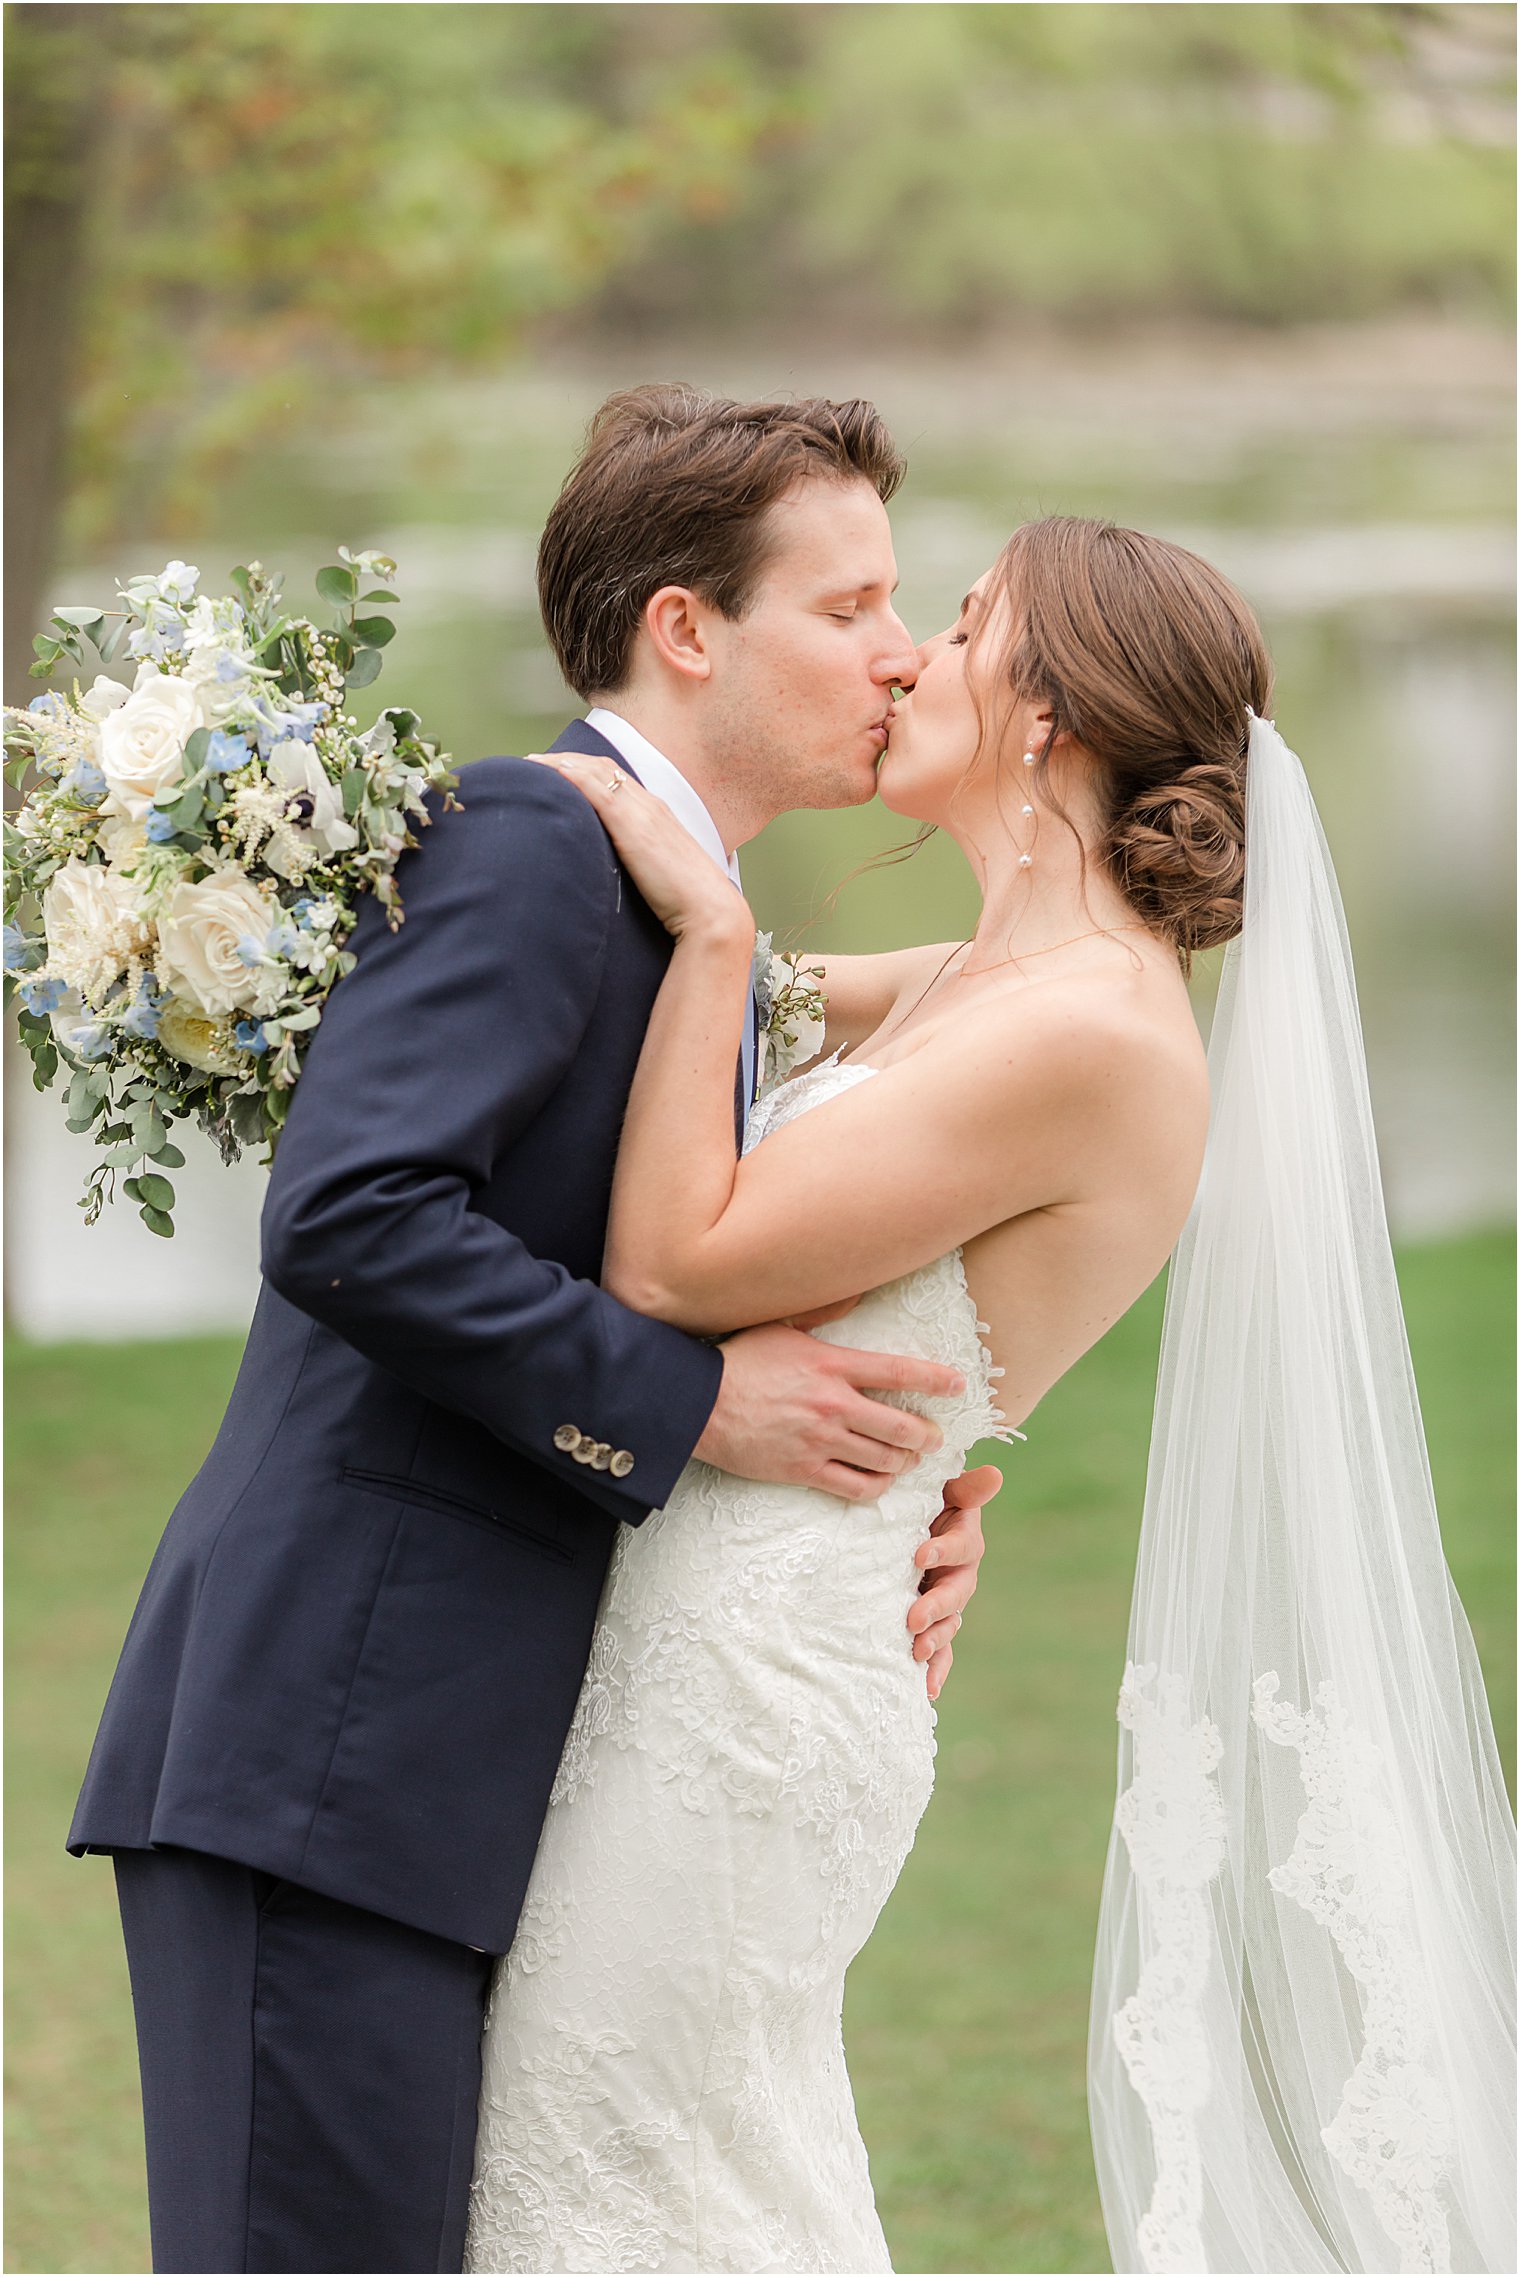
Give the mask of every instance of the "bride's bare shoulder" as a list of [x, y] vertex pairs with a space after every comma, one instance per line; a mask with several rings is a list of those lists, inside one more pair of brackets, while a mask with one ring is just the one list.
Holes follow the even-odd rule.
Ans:
[[1209, 1102], [1206, 1054], [1180, 974], [1150, 964], [1136, 973], [1091, 972], [999, 994], [947, 1027], [940, 1036], [939, 1075], [953, 1058], [996, 1090], [1038, 1096], [1050, 1111], [1069, 1111], [1086, 1135], [1121, 1127], [1138, 1139], [1150, 1129], [1167, 1145], [1206, 1128]]

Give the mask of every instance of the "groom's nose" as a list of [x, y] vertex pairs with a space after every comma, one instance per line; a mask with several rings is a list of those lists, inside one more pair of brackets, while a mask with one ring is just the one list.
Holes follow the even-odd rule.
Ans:
[[919, 672], [919, 654], [910, 634], [900, 620], [894, 620], [895, 635], [891, 648], [880, 661], [874, 675], [882, 684], [911, 688]]

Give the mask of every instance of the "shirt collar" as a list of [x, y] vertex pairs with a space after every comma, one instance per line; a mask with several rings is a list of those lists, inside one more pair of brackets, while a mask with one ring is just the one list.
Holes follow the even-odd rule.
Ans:
[[741, 882], [737, 857], [729, 853], [704, 802], [681, 770], [620, 715], [600, 705], [587, 712], [586, 724], [615, 746], [647, 789], [658, 797], [737, 886]]

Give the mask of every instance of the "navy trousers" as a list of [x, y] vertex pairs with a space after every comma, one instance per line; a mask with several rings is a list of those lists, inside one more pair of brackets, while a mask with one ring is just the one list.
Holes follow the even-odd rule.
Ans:
[[155, 2272], [458, 2272], [462, 2261], [476, 2122], [481, 2036], [491, 1957], [235, 1863], [179, 1848], [115, 1853], [117, 1885], [136, 2017], [143, 2093], [153, 2264]]

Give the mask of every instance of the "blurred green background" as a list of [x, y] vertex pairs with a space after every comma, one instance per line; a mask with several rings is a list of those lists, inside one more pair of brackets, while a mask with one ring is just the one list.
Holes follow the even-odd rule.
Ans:
[[[1200, 546], [1258, 603], [1279, 663], [1278, 719], [1308, 765], [1341, 875], [1358, 964], [1385, 1171], [1449, 1554], [1482, 1648], [1501, 1734], [1512, 1728], [1513, 13], [1507, 5], [159, 6], [7, 9], [6, 700], [26, 701], [30, 638], [55, 603], [110, 598], [114, 579], [183, 555], [215, 592], [239, 558], [285, 568], [296, 599], [339, 540], [399, 556], [400, 634], [370, 706], [405, 695], [459, 759], [540, 745], [572, 711], [537, 628], [535, 535], [599, 397], [640, 378], [680, 376], [736, 394], [872, 395], [910, 460], [893, 518], [909, 626], [934, 631], [1019, 518], [1050, 509], [1103, 512]], [[1041, 1406], [993, 1519], [987, 1573], [943, 1707], [940, 1794], [880, 1931], [852, 1977], [847, 2027], [861, 2115], [899, 2268], [1076, 2271], [1106, 2267], [1081, 2106], [1085, 1987], [1113, 1789], [1114, 1721], [1159, 1321], [1159, 1287]], [[217, 1425], [237, 1337], [42, 1345], [12, 1335], [9, 1452], [9, 2269], [126, 2271], [147, 2266], [130, 2024], [107, 1868], [59, 1848], [100, 1701], [152, 1542]], [[903, 829], [874, 809], [783, 818], [743, 858], [761, 924], [843, 948], [949, 936], [972, 921], [969, 887], [946, 845], [831, 888]], [[31, 1145], [70, 1149], [55, 1102], [21, 1095], [8, 1182], [11, 1211], [36, 1214]], [[78, 1304], [119, 1325], [104, 1273]]]

